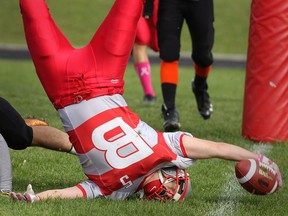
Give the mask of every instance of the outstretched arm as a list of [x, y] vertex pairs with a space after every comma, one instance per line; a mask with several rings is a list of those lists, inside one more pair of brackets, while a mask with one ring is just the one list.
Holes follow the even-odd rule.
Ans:
[[35, 195], [41, 200], [54, 199], [54, 198], [71, 199], [82, 198], [84, 197], [82, 192], [78, 187], [74, 186], [72, 187], [61, 189], [49, 190], [41, 192]]
[[196, 159], [216, 158], [220, 158], [228, 160], [232, 160], [236, 161], [248, 159], [258, 159], [258, 154], [252, 152], [238, 146], [221, 142], [217, 142], [205, 140], [185, 135], [183, 137], [183, 143], [186, 153], [189, 158]]
[[263, 155], [259, 155], [243, 148], [238, 146], [221, 142], [216, 142], [200, 139], [190, 136], [184, 135], [182, 140], [183, 142], [184, 150], [186, 151], [187, 157], [194, 159], [220, 158], [222, 159], [238, 161], [242, 160], [253, 159], [258, 160], [262, 163], [269, 165], [276, 173], [277, 178], [279, 187], [282, 187], [282, 177], [278, 165], [268, 158]]
[[29, 184], [27, 188], [27, 190], [24, 194], [12, 192], [9, 194], [12, 199], [16, 200], [25, 201], [29, 203], [32, 203], [38, 201], [43, 201], [49, 199], [61, 198], [62, 199], [69, 199], [84, 198], [84, 196], [82, 192], [79, 188], [75, 186], [67, 188], [61, 189], [49, 190], [41, 192], [37, 194], [35, 194], [33, 190], [31, 185]]

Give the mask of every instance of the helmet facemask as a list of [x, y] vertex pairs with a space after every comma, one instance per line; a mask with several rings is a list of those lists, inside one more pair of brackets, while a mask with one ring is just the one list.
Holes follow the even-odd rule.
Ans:
[[191, 190], [191, 186], [188, 173], [187, 174], [186, 170], [180, 169], [176, 167], [171, 167], [169, 168], [165, 168], [158, 170], [159, 180], [155, 180], [151, 182], [144, 186], [145, 199], [154, 200], [159, 200], [164, 202], [172, 200], [173, 201], [178, 201], [182, 200], [190, 194]]

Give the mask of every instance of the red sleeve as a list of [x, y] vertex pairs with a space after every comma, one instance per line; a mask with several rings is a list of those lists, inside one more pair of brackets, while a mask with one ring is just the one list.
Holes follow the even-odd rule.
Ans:
[[75, 186], [80, 189], [82, 192], [84, 198], [87, 198], [87, 194], [83, 187], [79, 184]]
[[180, 146], [183, 153], [183, 156], [186, 158], [188, 158], [188, 156], [184, 147], [183, 140], [183, 136], [186, 134], [183, 133], [180, 137], [179, 141], [180, 139]]

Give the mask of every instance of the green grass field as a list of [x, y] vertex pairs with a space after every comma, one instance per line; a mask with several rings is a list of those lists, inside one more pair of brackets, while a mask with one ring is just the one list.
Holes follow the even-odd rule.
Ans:
[[[177, 203], [165, 203], [142, 201], [136, 198], [124, 201], [112, 201], [103, 199], [87, 200], [52, 200], [36, 203], [30, 205], [22, 202], [14, 202], [6, 197], [0, 196], [0, 215], [6, 216], [23, 215], [47, 216], [110, 215], [124, 216], [145, 215], [222, 216], [288, 216], [287, 202], [288, 198], [288, 188], [286, 183], [288, 177], [287, 142], [280, 142], [272, 144], [258, 144], [242, 138], [241, 133], [245, 69], [219, 68], [214, 68], [209, 77], [209, 91], [214, 107], [213, 117], [207, 121], [202, 120], [197, 112], [195, 100], [190, 88], [190, 84], [193, 74], [192, 68], [181, 67], [180, 72], [176, 103], [179, 110], [182, 130], [190, 132], [194, 135], [201, 138], [232, 143], [254, 151], [263, 153], [277, 162], [281, 169], [284, 182], [284, 187], [275, 194], [267, 196], [258, 196], [249, 194], [240, 187], [234, 174], [234, 168], [235, 162], [225, 161], [219, 159], [201, 160], [188, 169], [191, 178], [192, 188], [192, 195], [185, 202]], [[77, 158], [71, 155], [38, 148], [29, 148], [23, 151], [11, 151], [13, 170], [13, 189], [18, 192], [24, 192], [29, 183], [33, 184], [34, 191], [38, 192], [48, 189], [61, 188], [75, 185], [85, 179]], [[30, 115], [45, 118], [50, 125], [62, 129], [58, 115], [48, 100], [34, 71], [33, 65], [31, 61], [0, 60], [0, 96], [8, 100], [20, 113], [24, 117]], [[95, 30], [107, 12], [113, 0], [77, 0], [73, 1], [65, 0], [47, 0], [51, 10], [57, 22], [73, 43], [80, 46], [88, 42]], [[250, 1], [232, 0], [215, 0], [215, 20], [216, 36], [214, 51], [218, 53], [230, 53], [245, 54], [247, 47]], [[162, 130], [162, 122], [160, 109], [162, 102], [161, 91], [159, 83], [159, 65], [152, 65], [154, 87], [158, 97], [156, 106], [143, 106], [141, 85], [132, 65], [128, 65], [125, 77], [126, 84], [124, 95], [131, 109], [137, 113], [143, 120], [156, 129]], [[0, 44], [25, 44], [18, 5], [18, 1], [2, 1], [0, 9]], [[187, 32], [184, 28], [182, 50], [189, 51], [190, 44]]]

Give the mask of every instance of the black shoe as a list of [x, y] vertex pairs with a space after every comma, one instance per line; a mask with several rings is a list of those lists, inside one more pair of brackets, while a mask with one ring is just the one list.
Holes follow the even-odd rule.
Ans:
[[170, 132], [179, 131], [181, 124], [179, 122], [179, 115], [177, 109], [168, 110], [165, 104], [163, 104], [162, 107], [162, 115], [165, 121], [164, 121], [163, 125], [165, 132]]
[[213, 105], [211, 104], [209, 95], [207, 91], [208, 87], [207, 84], [201, 89], [196, 87], [194, 83], [194, 81], [192, 81], [191, 85], [193, 93], [194, 93], [196, 99], [198, 110], [200, 114], [204, 119], [204, 120], [209, 119], [213, 112]]
[[143, 101], [144, 104], [153, 105], [155, 104], [157, 99], [156, 96], [153, 96], [149, 94], [148, 94], [144, 96]]

